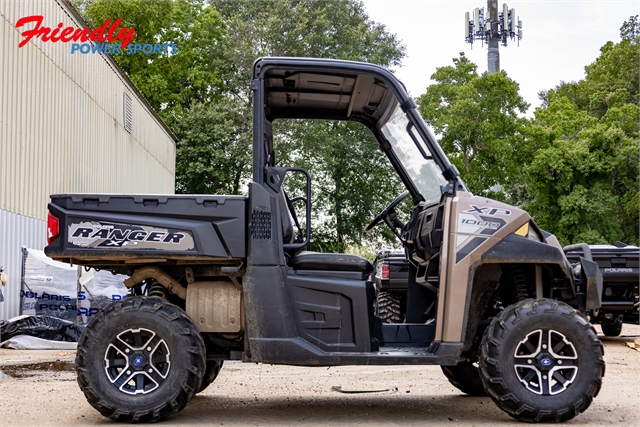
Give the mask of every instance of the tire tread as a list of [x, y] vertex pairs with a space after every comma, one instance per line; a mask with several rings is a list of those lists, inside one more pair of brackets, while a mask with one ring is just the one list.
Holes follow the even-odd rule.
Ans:
[[[532, 300], [528, 299], [508, 307], [497, 316], [486, 330], [482, 342], [480, 354], [480, 376], [488, 394], [498, 407], [511, 416], [521, 421], [530, 422], [561, 422], [566, 421], [585, 411], [590, 405], [599, 392], [604, 374], [603, 345], [597, 337], [594, 329], [583, 316], [565, 303], [547, 299]], [[592, 380], [584, 394], [565, 406], [551, 411], [533, 407], [519, 400], [517, 396], [511, 392], [501, 375], [499, 359], [500, 351], [505, 338], [512, 328], [525, 319], [534, 316], [550, 316], [561, 316], [572, 322], [583, 331], [592, 347], [592, 351], [596, 354], [597, 364], [597, 373]]]
[[[167, 418], [183, 409], [199, 389], [205, 362], [204, 357], [205, 351], [204, 342], [197, 328], [189, 317], [180, 309], [167, 301], [157, 297], [135, 297], [119, 301], [108, 306], [91, 320], [79, 340], [75, 362], [79, 385], [89, 404], [106, 417], [121, 422], [137, 423], [142, 422], [157, 422]], [[164, 402], [147, 411], [141, 411], [134, 409], [118, 408], [108, 402], [101, 395], [92, 385], [87, 367], [88, 355], [87, 350], [94, 335], [92, 329], [104, 327], [105, 320], [110, 320], [130, 311], [144, 311], [156, 314], [172, 323], [176, 323], [175, 327], [189, 342], [191, 360], [183, 363], [189, 363], [189, 369], [190, 375], [186, 375], [178, 391], [166, 398]]]

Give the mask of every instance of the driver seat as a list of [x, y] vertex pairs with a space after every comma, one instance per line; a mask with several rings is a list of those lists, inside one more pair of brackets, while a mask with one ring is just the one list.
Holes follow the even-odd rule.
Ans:
[[[309, 271], [320, 272], [318, 271], [335, 272], [352, 272], [357, 274], [346, 274], [337, 273], [336, 276], [348, 276], [352, 278], [366, 279], [373, 270], [373, 266], [370, 261], [360, 256], [356, 255], [333, 253], [325, 253], [309, 251], [303, 251], [296, 255], [289, 257], [290, 261], [290, 266], [295, 270], [300, 272]], [[284, 243], [293, 243], [295, 239], [295, 235], [289, 207], [282, 187], [278, 194]]]

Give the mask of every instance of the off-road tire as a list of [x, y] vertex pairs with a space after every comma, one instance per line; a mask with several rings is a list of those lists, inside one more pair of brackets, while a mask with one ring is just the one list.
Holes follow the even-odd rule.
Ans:
[[473, 396], [485, 396], [487, 395], [479, 373], [479, 369], [471, 361], [463, 361], [454, 366], [441, 366], [442, 371], [452, 385], [464, 393]]
[[401, 309], [401, 296], [385, 291], [378, 291], [376, 298], [377, 298], [376, 305], [377, 308], [376, 313], [382, 322], [387, 324], [398, 323], [402, 323], [403, 321]]
[[205, 372], [202, 381], [202, 383], [198, 391], [198, 393], [203, 391], [215, 380], [219, 373], [223, 365], [223, 360], [208, 360], [206, 364]]
[[620, 335], [622, 330], [622, 322], [607, 322], [605, 323], [601, 323], [601, 327], [604, 335], [608, 337], [615, 337]]
[[79, 385], [88, 402], [104, 416], [120, 422], [156, 422], [165, 419], [182, 410], [196, 393], [201, 385], [206, 363], [204, 341], [196, 326], [183, 310], [161, 298], [137, 296], [112, 303], [90, 321], [80, 339], [77, 348], [76, 366]]
[[[557, 422], [569, 420], [587, 409], [600, 390], [605, 368], [603, 347], [591, 325], [583, 315], [564, 303], [548, 299], [527, 299], [508, 307], [495, 317], [485, 332], [480, 349], [480, 375], [487, 393], [499, 408], [518, 420], [528, 422]], [[531, 392], [532, 380], [521, 377], [536, 370], [540, 393]], [[537, 348], [529, 355], [521, 351], [526, 344]], [[567, 375], [565, 383], [556, 379], [554, 369], [562, 375]], [[539, 336], [539, 345], [531, 345], [528, 339]], [[518, 369], [516, 361], [523, 364]], [[531, 356], [533, 366], [528, 365]], [[560, 343], [567, 340], [570, 345]], [[552, 387], [551, 378], [556, 382]], [[545, 372], [549, 378], [545, 381]]]

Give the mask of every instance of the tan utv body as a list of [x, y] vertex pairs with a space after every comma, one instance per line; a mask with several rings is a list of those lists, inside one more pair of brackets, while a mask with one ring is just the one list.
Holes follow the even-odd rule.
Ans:
[[[47, 255], [58, 260], [128, 275], [129, 297], [110, 304], [90, 320], [78, 344], [77, 367], [79, 385], [90, 404], [107, 417], [123, 422], [152, 422], [162, 420], [183, 409], [194, 395], [214, 381], [225, 360], [308, 366], [357, 365], [440, 365], [452, 384], [467, 394], [488, 396], [511, 416], [527, 422], [567, 421], [588, 408], [600, 388], [604, 370], [602, 347], [586, 317], [600, 306], [602, 279], [597, 265], [587, 256], [570, 265], [556, 238], [540, 229], [524, 210], [471, 194], [429, 130], [403, 86], [389, 71], [371, 64], [306, 58], [260, 58], [253, 68], [253, 174], [247, 197], [228, 195], [144, 195], [64, 194], [50, 196]], [[370, 129], [406, 189], [366, 227], [367, 231], [385, 222], [401, 241], [409, 261], [409, 277], [404, 302], [393, 307], [395, 317], [380, 317], [381, 293], [372, 283], [372, 262], [356, 255], [311, 252], [312, 176], [303, 167], [277, 165], [272, 122], [290, 119], [342, 120], [358, 122]], [[297, 173], [305, 183], [304, 190], [288, 198], [286, 178]], [[413, 203], [408, 223], [400, 221], [395, 207], [408, 196]]]
[[[530, 296], [543, 299], [542, 274], [541, 266], [546, 262], [536, 258], [540, 253], [521, 254], [518, 259], [517, 249], [510, 251], [509, 244], [502, 242], [508, 235], [515, 234], [525, 238], [530, 231], [541, 237], [540, 241], [552, 247], [544, 248], [556, 254], [556, 262], [562, 259], [563, 249], [552, 234], [544, 238], [540, 231], [536, 231], [527, 212], [509, 205], [473, 195], [466, 192], [458, 192], [456, 197], [449, 199], [445, 206], [448, 222], [444, 224], [444, 229], [449, 230], [448, 237], [443, 243], [443, 254], [442, 263], [447, 266], [440, 280], [440, 294], [438, 312], [443, 314], [444, 320], [436, 330], [436, 340], [455, 342], [466, 339], [465, 310], [460, 310], [460, 301], [466, 300], [468, 295], [472, 295], [474, 281], [480, 281], [488, 274], [498, 274], [498, 270], [490, 265], [521, 262], [535, 264], [534, 274], [531, 279], [535, 284], [535, 291]], [[562, 271], [567, 277], [571, 275], [568, 264], [551, 264]], [[506, 247], [499, 253], [490, 250], [501, 243]]]

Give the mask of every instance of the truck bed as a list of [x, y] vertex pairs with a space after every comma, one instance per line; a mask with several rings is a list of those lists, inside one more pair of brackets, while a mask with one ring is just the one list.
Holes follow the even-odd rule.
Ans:
[[232, 264], [242, 263], [245, 257], [246, 198], [242, 196], [198, 195], [128, 195], [106, 194], [62, 194], [51, 196], [51, 202], [48, 206], [50, 212], [58, 221], [59, 237], [45, 248], [45, 253], [50, 257], [60, 261], [97, 267], [108, 267], [117, 264], [144, 264], [150, 262], [161, 262], [186, 264], [218, 262]]

